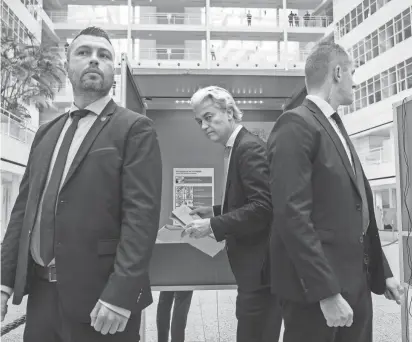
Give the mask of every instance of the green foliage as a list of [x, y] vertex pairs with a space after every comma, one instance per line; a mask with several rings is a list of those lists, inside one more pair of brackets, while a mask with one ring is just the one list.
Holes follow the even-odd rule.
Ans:
[[65, 71], [62, 60], [58, 52], [56, 47], [39, 44], [33, 36], [29, 36], [29, 44], [22, 44], [16, 41], [4, 31], [2, 29], [1, 44], [1, 107], [21, 117], [29, 117], [28, 111], [25, 105], [33, 103], [39, 110], [50, 107], [56, 93], [61, 89], [65, 75]]

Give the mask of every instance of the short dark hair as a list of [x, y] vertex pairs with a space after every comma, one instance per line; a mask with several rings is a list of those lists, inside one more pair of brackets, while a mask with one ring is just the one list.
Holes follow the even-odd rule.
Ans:
[[348, 66], [351, 60], [349, 55], [345, 49], [341, 46], [328, 39], [326, 39], [318, 43], [314, 48], [306, 60], [305, 69], [306, 85], [308, 89], [315, 87], [320, 87], [325, 81], [331, 69], [335, 68], [338, 64], [345, 68]]
[[72, 42], [74, 42], [78, 37], [83, 35], [87, 35], [105, 38], [108, 42], [112, 45], [112, 44], [108, 35], [106, 31], [100, 28], [95, 26], [90, 26], [92, 27], [88, 27], [79, 32], [75, 37]]
[[92, 36], [105, 38], [110, 44], [111, 46], [112, 44], [108, 35], [106, 31], [100, 28], [95, 26], [92, 26], [85, 29], [84, 29], [77, 34], [71, 43], [67, 50], [67, 59], [70, 59], [68, 58], [70, 55], [70, 48], [74, 41], [79, 37], [83, 35], [87, 35]]

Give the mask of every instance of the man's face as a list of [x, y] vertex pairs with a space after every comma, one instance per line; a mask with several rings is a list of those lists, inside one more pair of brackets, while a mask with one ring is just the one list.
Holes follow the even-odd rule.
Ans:
[[195, 119], [198, 123], [201, 128], [208, 138], [212, 141], [221, 143], [225, 144], [229, 138], [232, 131], [232, 127], [233, 113], [229, 110], [230, 111], [225, 111], [217, 107], [213, 102], [214, 101], [208, 99], [204, 101], [195, 107]]
[[353, 77], [355, 70], [352, 60], [350, 63], [346, 65], [347, 66], [342, 68], [342, 78], [340, 84], [341, 105], [351, 105], [354, 99], [353, 89], [354, 89], [356, 85], [354, 82]]
[[66, 67], [70, 81], [72, 84], [75, 93], [94, 92], [104, 95], [108, 94], [113, 84], [114, 78], [114, 50], [111, 44], [105, 38], [86, 35], [81, 35], [70, 45], [68, 60]]

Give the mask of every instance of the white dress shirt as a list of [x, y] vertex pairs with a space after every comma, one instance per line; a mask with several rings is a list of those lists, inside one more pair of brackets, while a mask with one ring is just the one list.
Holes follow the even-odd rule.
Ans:
[[306, 98], [315, 104], [321, 111], [326, 117], [339, 137], [347, 154], [349, 160], [353, 168], [352, 156], [350, 150], [350, 149], [347, 143], [335, 121], [331, 116], [336, 112], [325, 100], [317, 96], [313, 95], [307, 95]]
[[226, 148], [230, 147], [230, 150], [227, 164], [225, 165], [224, 172], [223, 190], [222, 201], [221, 206], [223, 211], [224, 202], [225, 198], [225, 194], [227, 181], [228, 171], [234, 143], [240, 131], [243, 127], [242, 125], [238, 125], [232, 133], [227, 142], [225, 146]]
[[[68, 152], [68, 154], [60, 186], [62, 186], [72, 163], [84, 139], [92, 126], [98, 117], [102, 112], [111, 99], [111, 95], [106, 95], [91, 104], [85, 108], [91, 112], [79, 121], [75, 134]], [[51, 177], [52, 171], [65, 135], [72, 122], [72, 118], [69, 116], [63, 128], [56, 145], [53, 153], [48, 172], [46, 183], [41, 196], [39, 207], [32, 233], [32, 237], [30, 243], [30, 250], [34, 261], [39, 265], [44, 266], [44, 264], [40, 256], [40, 245], [39, 247], [40, 238], [32, 238], [36, 234], [40, 234], [40, 225], [41, 211], [45, 192]], [[130, 311], [99, 300], [104, 305], [110, 309], [128, 318], [129, 318], [131, 313]], [[2, 285], [1, 290], [10, 294], [14, 291], [10, 288]], [[80, 109], [73, 103], [70, 109], [70, 113]], [[53, 259], [48, 266], [55, 265], [55, 260]]]

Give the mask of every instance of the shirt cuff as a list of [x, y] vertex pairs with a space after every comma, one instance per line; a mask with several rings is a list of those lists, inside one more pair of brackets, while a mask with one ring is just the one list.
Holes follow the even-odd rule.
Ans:
[[108, 308], [113, 311], [129, 319], [131, 314], [131, 311], [123, 308], [121, 308], [117, 306], [110, 304], [99, 299], [99, 301], [100, 303]]
[[12, 295], [13, 291], [13, 289], [7, 286], [3, 285], [1, 285], [1, 292], [5, 292], [6, 293], [10, 296]]

